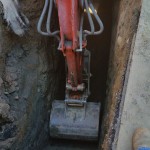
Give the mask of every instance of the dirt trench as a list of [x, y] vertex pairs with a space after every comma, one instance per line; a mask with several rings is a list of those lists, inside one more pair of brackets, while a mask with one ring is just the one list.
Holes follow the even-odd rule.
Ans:
[[[140, 10], [140, 0], [119, 0], [115, 1], [103, 0], [94, 0], [96, 7], [105, 27], [103, 34], [97, 37], [88, 37], [88, 48], [92, 53], [91, 70], [92, 75], [91, 80], [91, 94], [89, 98], [90, 100], [102, 102], [102, 110], [101, 114], [105, 117], [102, 117], [100, 130], [101, 136], [99, 142], [93, 143], [74, 141], [54, 140], [49, 137], [49, 131], [48, 127], [51, 104], [53, 99], [64, 99], [65, 64], [63, 56], [57, 49], [58, 44], [57, 41], [52, 38], [45, 37], [37, 33], [36, 26], [45, 1], [29, 0], [21, 0], [21, 6], [23, 11], [30, 21], [31, 25], [27, 34], [23, 37], [18, 37], [9, 31], [4, 21], [0, 17], [0, 149], [7, 150], [7, 149], [16, 150], [44, 150], [48, 149], [57, 150], [81, 150], [87, 149], [92, 150], [100, 149], [103, 142], [103, 149], [109, 150], [114, 140], [114, 129], [119, 130], [114, 127], [118, 107], [119, 107], [118, 103], [120, 99], [119, 94], [116, 98], [116, 93], [120, 94], [123, 86], [123, 80], [122, 78], [125, 74], [125, 70], [128, 60], [132, 40], [133, 36], [136, 32]], [[57, 16], [54, 12], [52, 27], [54, 29], [58, 27]]]

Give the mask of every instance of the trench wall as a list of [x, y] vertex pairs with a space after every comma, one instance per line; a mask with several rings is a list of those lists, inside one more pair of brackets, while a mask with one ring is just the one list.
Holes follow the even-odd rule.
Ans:
[[48, 142], [49, 135], [48, 132], [49, 112], [51, 100], [53, 99], [55, 93], [55, 89], [57, 82], [57, 75], [60, 73], [57, 69], [61, 59], [58, 58], [62, 57], [54, 50], [56, 49], [55, 42], [51, 39], [44, 37], [37, 33], [36, 27], [38, 19], [42, 10], [43, 4], [44, 6], [44, 1], [40, 1], [30, 0], [28, 1], [24, 0], [20, 2], [23, 11], [30, 21], [30, 27], [28, 33], [23, 37], [19, 37], [12, 33], [2, 19], [2, 8], [1, 6], [0, 31], [0, 128], [0, 149], [23, 149], [21, 150], [30, 149], [42, 149], [46, 142]]
[[101, 132], [102, 130], [102, 149], [106, 150], [115, 149], [118, 134], [120, 123], [120, 118], [119, 118], [122, 111], [123, 100], [122, 99], [122, 94], [125, 78], [126, 71], [132, 44], [133, 38], [137, 31], [138, 22], [140, 13], [141, 4], [141, 0], [116, 0], [115, 2], [114, 0], [113, 11], [113, 18], [112, 31], [111, 42], [110, 57], [107, 84], [107, 91], [106, 95], [107, 95], [105, 103], [105, 110], [103, 122]]

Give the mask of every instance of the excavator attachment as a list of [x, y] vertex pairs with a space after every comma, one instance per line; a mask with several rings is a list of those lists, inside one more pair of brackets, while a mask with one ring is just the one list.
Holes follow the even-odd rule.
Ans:
[[[85, 140], [97, 140], [98, 138], [99, 123], [100, 113], [100, 103], [90, 102], [86, 102], [90, 94], [90, 75], [91, 77], [90, 68], [90, 51], [86, 50], [87, 42], [86, 37], [92, 35], [98, 35], [102, 33], [104, 28], [103, 24], [92, 4], [91, 0], [45, 0], [45, 4], [37, 26], [38, 32], [46, 36], [52, 36], [56, 38], [59, 42], [58, 50], [62, 52], [65, 58], [66, 62], [66, 68], [67, 72], [66, 79], [66, 95], [65, 100], [53, 100], [52, 106], [49, 125], [50, 131], [50, 136], [56, 138], [76, 139]], [[51, 32], [51, 26], [52, 12], [54, 4], [58, 12], [59, 30]], [[88, 18], [90, 27], [91, 30], [83, 30], [85, 14]], [[44, 19], [47, 13], [46, 27], [46, 31], [42, 31]], [[95, 31], [93, 16], [97, 22], [99, 26], [99, 30]]]
[[50, 129], [50, 136], [56, 138], [74, 139], [77, 140], [89, 140], [91, 141], [98, 140], [99, 127], [100, 109], [100, 103], [89, 102], [85, 102], [85, 103], [80, 101], [81, 105], [78, 104], [78, 106], [69, 106], [65, 101], [59, 100], [55, 100], [52, 105], [52, 109], [51, 112], [49, 125]]
[[[65, 100], [54, 100], [52, 104], [52, 108], [51, 112], [49, 125], [50, 131], [50, 136], [54, 138], [63, 138], [67, 139], [84, 140], [89, 140], [91, 141], [98, 140], [100, 111], [100, 103], [92, 102], [87, 102], [87, 97], [90, 93], [89, 87], [90, 83], [90, 53], [87, 49], [84, 53], [83, 66], [84, 70], [82, 75], [84, 83], [84, 84], [81, 85], [77, 87], [77, 93], [72, 91], [72, 89], [67, 83], [66, 86], [66, 96]], [[78, 99], [71, 99], [72, 95], [76, 95], [80, 91]]]

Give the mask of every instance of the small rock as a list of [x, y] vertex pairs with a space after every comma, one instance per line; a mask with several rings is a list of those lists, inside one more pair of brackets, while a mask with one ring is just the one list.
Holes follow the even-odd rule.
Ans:
[[9, 95], [9, 94], [6, 90], [4, 93], [5, 95]]
[[1, 115], [3, 119], [5, 119], [9, 118], [9, 114], [10, 106], [8, 104], [4, 103], [0, 103], [0, 117]]
[[9, 122], [14, 122], [14, 118], [11, 112], [10, 111], [10, 107], [7, 103], [1, 102], [0, 103], [0, 114], [1, 120], [0, 118], [0, 123]]
[[40, 89], [39, 87], [37, 90], [37, 91], [39, 94], [41, 90]]
[[119, 47], [123, 45], [123, 40], [121, 36], [118, 36], [117, 41], [117, 43]]
[[7, 82], [8, 82], [12, 81], [11, 76], [7, 74], [6, 74], [5, 78]]
[[10, 75], [13, 81], [16, 80], [18, 79], [16, 78], [18, 78], [16, 73], [10, 73]]
[[12, 84], [9, 88], [8, 90], [9, 94], [10, 94], [16, 91], [16, 89], [15, 85]]
[[17, 81], [13, 81], [13, 84], [16, 88], [18, 86], [18, 82]]
[[14, 97], [16, 99], [14, 100], [19, 100], [19, 96], [18, 95]]

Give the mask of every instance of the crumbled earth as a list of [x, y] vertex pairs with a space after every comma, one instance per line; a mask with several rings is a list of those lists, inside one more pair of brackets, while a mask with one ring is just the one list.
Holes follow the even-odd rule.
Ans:
[[[2, 7], [0, 7], [0, 73], [0, 150], [16, 149], [20, 150], [27, 149], [41, 149], [46, 142], [49, 137], [48, 129], [49, 111], [52, 99], [54, 95], [55, 91], [55, 86], [57, 79], [57, 75], [56, 71], [60, 62], [62, 65], [61, 57], [62, 57], [56, 49], [58, 48], [54, 45], [54, 40], [44, 37], [37, 33], [36, 26], [41, 10], [44, 4], [44, 1], [37, 1], [33, 0], [27, 1], [24, 0], [20, 3], [23, 11], [30, 21], [30, 25], [29, 32], [24, 37], [20, 37], [14, 34], [2, 18], [3, 14]], [[54, 72], [56, 77], [54, 79]], [[61, 72], [57, 71], [60, 75]]]

